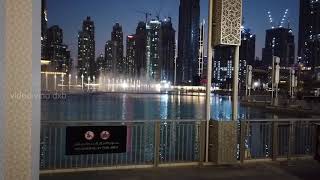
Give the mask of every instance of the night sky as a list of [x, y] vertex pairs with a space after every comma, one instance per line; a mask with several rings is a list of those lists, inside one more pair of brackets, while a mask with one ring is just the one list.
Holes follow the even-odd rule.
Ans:
[[[110, 39], [113, 24], [118, 22], [122, 25], [124, 33], [124, 45], [125, 43], [125, 36], [134, 34], [138, 21], [145, 21], [145, 15], [136, 11], [148, 11], [152, 13], [154, 18], [159, 11], [162, 18], [170, 16], [174, 24], [174, 27], [178, 34], [178, 30], [179, 0], [47, 0], [48, 16], [48, 25], [58, 25], [64, 30], [64, 43], [69, 45], [73, 58], [76, 59], [77, 49], [77, 35], [79, 30], [81, 30], [82, 22], [87, 16], [91, 16], [96, 28], [96, 55], [104, 52], [104, 46], [106, 41]], [[289, 8], [289, 15], [290, 25], [295, 35], [295, 41], [297, 45], [299, 17], [299, 0], [244, 0], [244, 7], [245, 27], [250, 28], [257, 37], [256, 56], [261, 57], [261, 52], [264, 45], [265, 34], [265, 30], [271, 26], [267, 17], [267, 12], [271, 10], [274, 21], [279, 22], [282, 17], [285, 9]], [[208, 7], [208, 0], [200, 0], [201, 4], [201, 19], [207, 19]]]

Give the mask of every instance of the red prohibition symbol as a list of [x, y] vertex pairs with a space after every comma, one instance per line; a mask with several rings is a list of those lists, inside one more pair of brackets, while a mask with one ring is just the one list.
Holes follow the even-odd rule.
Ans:
[[108, 140], [109, 139], [111, 134], [107, 131], [102, 131], [100, 134], [100, 138], [103, 140]]
[[90, 140], [94, 139], [95, 135], [94, 132], [90, 131], [87, 131], [85, 134], [85, 139], [90, 141]]

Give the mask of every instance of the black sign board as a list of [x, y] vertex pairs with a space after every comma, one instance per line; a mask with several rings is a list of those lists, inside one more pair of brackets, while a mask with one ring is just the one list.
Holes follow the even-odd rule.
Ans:
[[127, 128], [126, 126], [80, 126], [76, 127], [66, 127], [66, 155], [72, 155], [93, 154], [119, 153], [126, 153], [126, 148]]
[[316, 131], [316, 152], [315, 159], [319, 161], [320, 163], [320, 124], [316, 124], [316, 128], [317, 126]]

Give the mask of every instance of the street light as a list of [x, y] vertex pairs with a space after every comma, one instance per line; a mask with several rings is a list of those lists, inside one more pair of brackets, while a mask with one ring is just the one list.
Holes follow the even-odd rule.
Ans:
[[[277, 107], [278, 103], [278, 85], [280, 81], [280, 58], [276, 56], [273, 56], [272, 71], [272, 102], [271, 100], [272, 105], [276, 105]], [[276, 91], [275, 98], [274, 97], [274, 91]]]

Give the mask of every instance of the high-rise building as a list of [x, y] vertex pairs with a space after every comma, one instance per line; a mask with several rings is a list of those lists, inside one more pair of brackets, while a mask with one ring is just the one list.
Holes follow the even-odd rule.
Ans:
[[320, 38], [319, 40], [320, 30], [320, 1], [318, 0], [300, 0], [300, 15], [299, 32], [298, 53], [299, 57], [299, 61], [309, 67], [315, 68], [319, 63], [319, 59], [316, 54], [319, 54], [319, 44]]
[[78, 37], [78, 64], [79, 76], [83, 75], [86, 77], [90, 76], [91, 81], [96, 74], [95, 59], [95, 28], [94, 23], [89, 16], [83, 21], [82, 30], [79, 32]]
[[311, 39], [309, 39], [306, 46], [305, 46], [307, 50], [305, 54], [306, 55], [308, 64], [309, 64], [316, 73], [320, 72], [320, 34], [318, 35], [313, 35]]
[[213, 82], [217, 83], [228, 82], [226, 81], [231, 82], [233, 66], [232, 61], [233, 63], [234, 52], [234, 48], [233, 48], [229, 46], [219, 46], [215, 48], [214, 58], [213, 65]]
[[135, 36], [133, 35], [128, 35], [126, 41], [126, 58], [124, 64], [125, 73], [126, 75], [131, 77], [135, 75], [135, 56], [136, 45], [135, 40]]
[[101, 54], [97, 57], [96, 62], [96, 66], [97, 74], [99, 74], [99, 76], [104, 75], [106, 72], [106, 63], [105, 58], [103, 54]]
[[137, 77], [145, 77], [146, 73], [146, 54], [147, 36], [146, 23], [142, 22], [139, 22], [137, 28], [136, 27], [135, 41], [136, 45], [135, 54], [135, 72]]
[[112, 50], [112, 40], [111, 42], [110, 40], [106, 42], [105, 49], [105, 55], [106, 69], [106, 73], [112, 73], [113, 68], [113, 64], [112, 62], [113, 58], [111, 57], [113, 57]]
[[161, 66], [159, 54], [160, 52], [160, 36], [161, 22], [157, 20], [152, 20], [147, 23], [146, 28], [147, 32], [146, 57], [146, 78], [149, 80], [154, 80], [158, 81], [161, 79], [160, 66]]
[[205, 25], [205, 21], [204, 19], [200, 25], [200, 29], [199, 44], [198, 67], [198, 76], [201, 77], [204, 75], [204, 61], [203, 63], [204, 57], [204, 47]]
[[240, 60], [239, 67], [239, 78], [242, 84], [243, 83], [245, 82], [246, 73], [246, 69], [247, 65], [251, 65], [254, 66], [255, 62], [255, 48], [256, 36], [250, 32], [250, 29], [247, 29], [243, 28], [241, 32], [241, 43], [239, 55], [240, 56], [239, 59]]
[[63, 42], [63, 30], [57, 25], [53, 25], [55, 26], [51, 26], [47, 31], [47, 39], [50, 45], [51, 44], [62, 44]]
[[41, 59], [46, 59], [48, 58], [47, 51], [47, 25], [48, 21], [47, 14], [48, 16], [47, 11], [46, 0], [42, 0], [41, 9]]
[[113, 31], [111, 32], [112, 50], [112, 71], [113, 75], [118, 75], [123, 73], [123, 68], [124, 64], [123, 62], [124, 58], [124, 54], [123, 52], [124, 48], [123, 43], [123, 35], [122, 26], [118, 23], [116, 23], [113, 27]]
[[71, 61], [70, 52], [67, 45], [63, 44], [63, 31], [59, 26], [55, 25], [47, 29], [46, 36], [47, 37], [46, 44], [46, 54], [47, 60], [51, 61], [50, 62], [50, 65], [48, 70], [53, 71], [64, 72], [68, 73], [71, 71], [71, 67], [72, 63]]
[[165, 19], [161, 22], [160, 39], [160, 51], [159, 53], [161, 65], [160, 63], [161, 79], [161, 80], [170, 81], [172, 84], [174, 81], [174, 71], [175, 51], [175, 31], [172, 24], [171, 19], [172, 18], [167, 18], [169, 19]]
[[178, 44], [178, 48], [177, 71], [177, 81], [180, 85], [181, 83], [188, 84], [194, 84], [194, 80], [197, 79], [198, 73], [198, 64], [199, 44], [199, 40], [200, 8], [200, 0], [180, 0], [179, 15], [179, 25]]
[[280, 58], [280, 66], [287, 67], [289, 67], [295, 63], [295, 51], [294, 36], [292, 30], [288, 28], [279, 27], [275, 28], [266, 30], [265, 48], [263, 48], [262, 60], [263, 60], [264, 65], [271, 66], [272, 62], [273, 56], [276, 56]]

